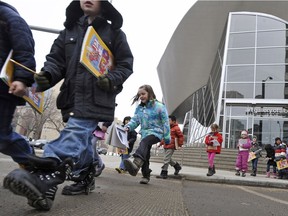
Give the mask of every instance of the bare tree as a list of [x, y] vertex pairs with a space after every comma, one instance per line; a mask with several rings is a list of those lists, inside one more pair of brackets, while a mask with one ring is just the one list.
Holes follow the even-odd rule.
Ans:
[[48, 128], [55, 130], [59, 132], [63, 128], [63, 123], [61, 115], [59, 111], [56, 107], [56, 99], [53, 93], [53, 89], [50, 90], [45, 92], [45, 100], [43, 108], [43, 112], [44, 113], [40, 114], [34, 109], [29, 106], [22, 107], [18, 107], [15, 113], [13, 122], [22, 128], [22, 133], [28, 137], [32, 137], [35, 139], [40, 139], [41, 135], [44, 125]]

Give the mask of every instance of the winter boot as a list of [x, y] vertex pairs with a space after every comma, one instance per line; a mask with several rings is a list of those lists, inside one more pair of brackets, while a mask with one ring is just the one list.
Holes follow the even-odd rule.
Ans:
[[70, 180], [74, 181], [74, 183], [70, 185], [67, 185], [63, 188], [62, 193], [64, 195], [76, 195], [81, 194], [83, 193], [87, 195], [92, 191], [95, 189], [95, 165], [93, 164], [82, 171], [81, 172], [81, 173], [77, 175], [70, 175], [69, 181]]
[[136, 176], [139, 170], [142, 166], [144, 162], [141, 158], [137, 157], [135, 157], [133, 161], [133, 163], [131, 160], [127, 159], [124, 160], [124, 164], [126, 168], [126, 169], [129, 173], [130, 175], [135, 176]]
[[63, 183], [68, 175], [70, 174], [72, 169], [73, 163], [72, 159], [68, 158], [60, 163], [57, 159], [51, 158], [42, 158], [35, 156], [29, 161], [31, 162], [30, 171], [23, 169], [16, 169], [9, 173], [4, 179], [3, 184], [4, 188], [8, 189], [15, 194], [26, 197], [28, 200], [28, 204], [38, 210], [42, 210], [47, 211], [52, 207], [56, 192], [58, 188], [57, 185]]
[[270, 171], [269, 171], [267, 172], [266, 173], [266, 178], [270, 178]]
[[143, 177], [141, 179], [139, 183], [142, 184], [148, 184], [150, 180], [150, 175], [152, 171], [150, 168], [149, 171], [147, 174], [142, 173]]
[[[277, 179], [276, 178], [278, 177], [277, 174], [278, 173], [273, 173], [273, 178]], [[270, 176], [269, 175], [269, 177], [270, 177]]]
[[250, 175], [255, 177], [256, 175], [256, 171], [257, 170], [253, 169], [251, 174]]
[[168, 177], [168, 171], [164, 170], [162, 170], [159, 177], [163, 179], [167, 179]]
[[240, 171], [238, 170], [237, 169], [235, 175], [238, 176], [240, 176]]
[[242, 175], [240, 176], [245, 177], [246, 177], [246, 171], [242, 171]]
[[209, 167], [208, 168], [208, 173], [205, 175], [210, 176], [214, 175], [213, 174], [213, 168]]
[[174, 168], [175, 170], [174, 175], [178, 175], [179, 172], [182, 168], [177, 161], [175, 165], [174, 164]]
[[94, 176], [97, 177], [101, 175], [103, 170], [105, 169], [105, 164], [103, 163], [101, 167], [97, 166], [99, 165], [95, 166], [95, 171], [96, 169], [95, 174]]
[[215, 174], [216, 173], [215, 166], [214, 164], [212, 168], [212, 173]]

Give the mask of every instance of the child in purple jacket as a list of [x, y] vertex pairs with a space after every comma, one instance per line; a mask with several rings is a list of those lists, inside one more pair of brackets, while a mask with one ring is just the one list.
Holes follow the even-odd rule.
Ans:
[[239, 150], [238, 149], [238, 153], [236, 161], [236, 171], [235, 175], [240, 176], [240, 170], [242, 173], [242, 177], [245, 177], [248, 169], [248, 163], [249, 151], [251, 147], [251, 141], [248, 136], [248, 132], [244, 130], [241, 133], [241, 137], [238, 142], [237, 146]]

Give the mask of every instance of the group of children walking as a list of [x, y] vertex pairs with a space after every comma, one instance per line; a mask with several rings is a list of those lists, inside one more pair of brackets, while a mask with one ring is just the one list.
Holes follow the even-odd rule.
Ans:
[[[250, 175], [255, 177], [257, 174], [258, 161], [261, 156], [262, 158], [262, 152], [266, 152], [265, 160], [266, 162], [266, 177], [270, 179], [270, 177], [282, 179], [288, 177], [288, 167], [287, 163], [288, 155], [287, 147], [285, 143], [282, 143], [281, 138], [277, 137], [274, 145], [266, 144], [264, 148], [257, 142], [257, 137], [253, 136], [252, 140], [250, 139], [246, 130], [243, 130], [237, 144], [238, 151], [235, 166], [235, 175], [245, 177], [248, 170], [248, 163], [251, 162], [252, 171]], [[215, 154], [221, 154], [221, 145], [223, 140], [222, 136], [218, 131], [219, 128], [217, 124], [212, 124], [210, 127], [211, 131], [205, 138], [206, 150], [208, 158], [208, 171], [207, 176], [211, 176], [216, 173], [215, 168], [214, 162]], [[272, 175], [270, 175], [272, 166]]]

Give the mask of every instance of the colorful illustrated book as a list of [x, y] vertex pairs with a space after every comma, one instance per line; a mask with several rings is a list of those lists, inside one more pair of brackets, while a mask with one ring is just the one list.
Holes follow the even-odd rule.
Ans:
[[105, 74], [109, 73], [109, 71], [113, 69], [114, 58], [112, 53], [92, 26], [88, 26], [82, 45], [80, 60], [80, 63], [86, 67], [94, 76], [98, 77]]
[[288, 168], [288, 164], [287, 159], [282, 159], [278, 161], [276, 161], [276, 162], [278, 170], [280, 170]]
[[255, 159], [256, 157], [256, 156], [255, 152], [249, 152], [248, 162], [249, 162]]
[[[35, 82], [31, 87], [27, 88], [26, 96], [25, 94], [23, 97], [30, 106], [35, 109], [38, 113], [42, 114], [43, 113], [45, 94], [44, 96], [44, 92], [37, 92], [36, 94], [36, 89], [37, 85]], [[13, 54], [13, 50], [11, 50], [1, 70], [0, 77], [9, 87], [11, 83], [12, 83], [14, 70], [14, 63], [9, 59], [12, 59]], [[27, 71], [27, 73], [31, 73], [29, 72]]]

